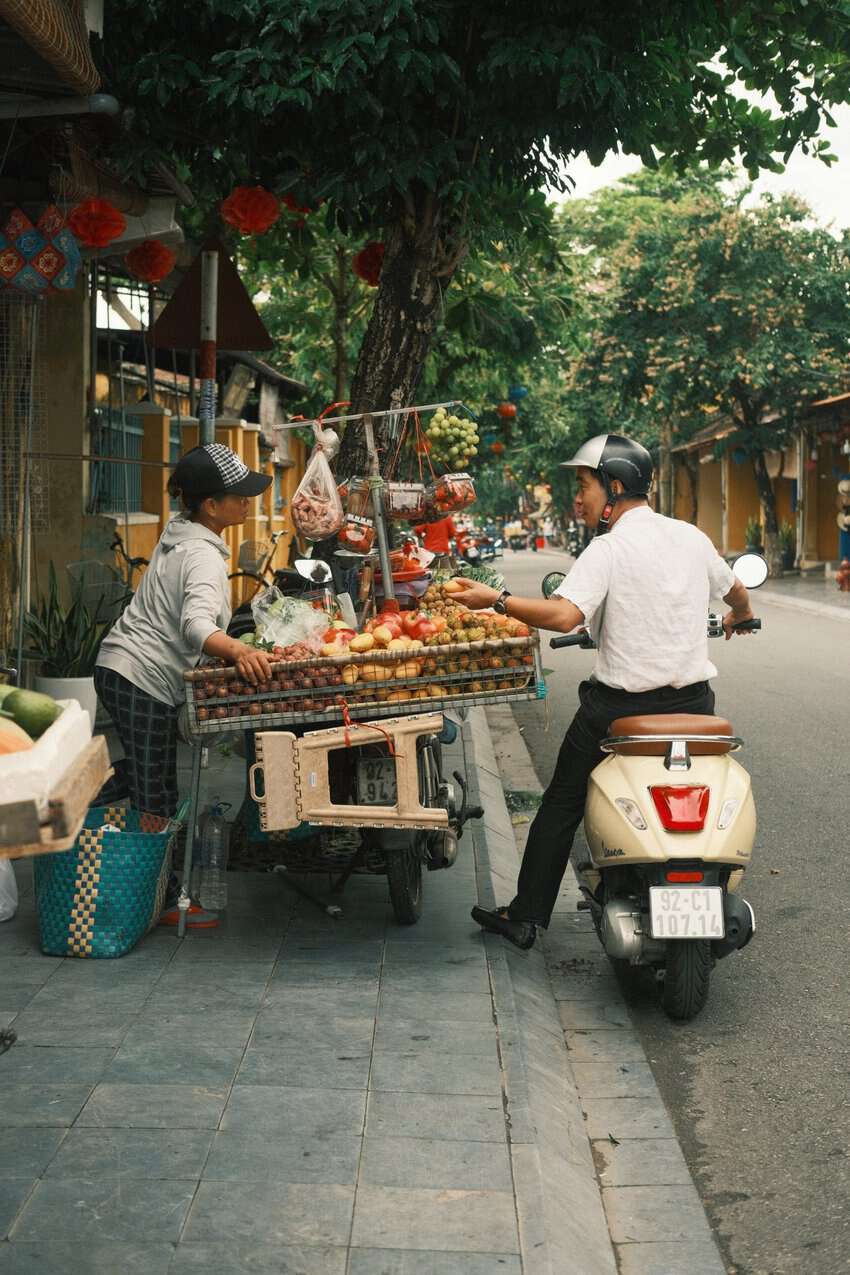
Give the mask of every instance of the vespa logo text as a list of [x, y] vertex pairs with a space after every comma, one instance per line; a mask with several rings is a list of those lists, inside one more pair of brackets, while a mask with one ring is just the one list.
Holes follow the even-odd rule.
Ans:
[[625, 857], [625, 850], [621, 848], [614, 848], [606, 847], [603, 842], [603, 857], [607, 858], [621, 857]]

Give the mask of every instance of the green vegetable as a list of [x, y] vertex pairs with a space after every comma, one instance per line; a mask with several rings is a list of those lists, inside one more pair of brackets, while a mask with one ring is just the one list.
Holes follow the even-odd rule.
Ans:
[[498, 571], [486, 566], [474, 567], [462, 562], [458, 568], [456, 575], [500, 590], [504, 587], [504, 578]]
[[251, 646], [255, 646], [256, 642], [256, 633], [250, 632], [241, 636], [240, 641], [244, 644]]
[[0, 706], [2, 706], [6, 698], [18, 688], [11, 684], [0, 685]]
[[12, 693], [6, 696], [4, 702], [4, 709], [12, 715], [14, 721], [34, 739], [39, 738], [57, 718], [62, 710], [59, 704], [50, 696], [37, 692], [15, 688]]

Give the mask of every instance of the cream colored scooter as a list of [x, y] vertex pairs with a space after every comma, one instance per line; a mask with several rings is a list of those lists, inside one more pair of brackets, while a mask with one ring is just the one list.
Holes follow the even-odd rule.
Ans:
[[[606, 757], [591, 774], [584, 819], [589, 855], [575, 865], [583, 898], [578, 908], [589, 910], [606, 953], [615, 962], [654, 967], [661, 987], [664, 1010], [674, 1019], [689, 1020], [705, 1006], [714, 961], [746, 946], [756, 929], [753, 909], [739, 892], [745, 870], [750, 863], [756, 830], [756, 815], [749, 774], [730, 756], [743, 745], [727, 720], [713, 716], [671, 714], [618, 718], [601, 746]], [[760, 555], [748, 554], [735, 561], [735, 574], [750, 589], [765, 581], [768, 569]], [[585, 632], [552, 639], [552, 648], [595, 646]], [[709, 616], [709, 636], [723, 637], [722, 619]], [[553, 572], [543, 583], [547, 596], [558, 586]], [[760, 630], [760, 620], [739, 627]]]

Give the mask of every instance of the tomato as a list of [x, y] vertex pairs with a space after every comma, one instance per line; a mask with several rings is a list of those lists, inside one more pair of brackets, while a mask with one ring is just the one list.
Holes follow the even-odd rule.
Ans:
[[421, 617], [413, 637], [423, 640], [428, 637], [432, 636], [438, 632], [436, 624], [430, 619], [426, 617]]
[[405, 611], [402, 621], [402, 625], [405, 635], [413, 637], [418, 636], [418, 627], [422, 620], [421, 615], [416, 611]]

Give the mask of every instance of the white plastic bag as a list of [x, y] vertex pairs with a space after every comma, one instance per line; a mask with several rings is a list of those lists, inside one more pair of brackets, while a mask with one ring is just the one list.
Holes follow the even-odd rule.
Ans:
[[8, 859], [0, 859], [0, 922], [11, 920], [16, 914], [18, 906], [18, 888], [12, 865]]
[[345, 515], [337, 486], [330, 468], [329, 458], [333, 458], [339, 446], [338, 436], [332, 431], [315, 430], [317, 441], [307, 465], [305, 473], [294, 494], [291, 504], [291, 513], [294, 524], [305, 537], [314, 541], [324, 540], [336, 534], [345, 523]]
[[288, 647], [301, 642], [318, 652], [329, 624], [328, 616], [324, 611], [315, 609], [311, 604], [283, 594], [272, 585], [256, 595], [251, 604], [258, 640], [270, 646]]

